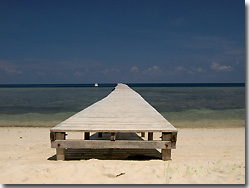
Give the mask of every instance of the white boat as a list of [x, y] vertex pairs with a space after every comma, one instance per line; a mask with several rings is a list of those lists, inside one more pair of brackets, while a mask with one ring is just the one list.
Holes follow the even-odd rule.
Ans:
[[95, 83], [95, 87], [98, 87], [98, 83]]

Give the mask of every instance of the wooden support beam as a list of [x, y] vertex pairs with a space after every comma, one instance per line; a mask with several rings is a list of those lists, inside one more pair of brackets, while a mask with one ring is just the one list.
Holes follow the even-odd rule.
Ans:
[[148, 132], [148, 140], [153, 140], [153, 132]]
[[73, 140], [60, 140], [52, 141], [51, 146], [53, 148], [88, 148], [99, 149], [104, 148], [102, 149], [111, 148], [122, 148], [127, 149], [131, 148], [140, 149], [176, 149], [174, 148], [176, 147], [171, 145], [171, 141], [149, 141], [139, 140], [141, 141], [135, 140], [118, 140], [114, 141], [106, 140], [75, 140], [71, 139]]
[[145, 132], [141, 132], [141, 137], [145, 137]]
[[[171, 160], [171, 149], [161, 149], [162, 159], [164, 161]], [[172, 138], [172, 133], [170, 132], [163, 132], [162, 135], [162, 140], [165, 141], [169, 141], [171, 142]], [[173, 145], [172, 144], [172, 143], [169, 144]], [[175, 147], [175, 144], [174, 145]]]
[[84, 132], [84, 138], [85, 140], [89, 140], [90, 138], [90, 132]]
[[[58, 148], [56, 148], [56, 159], [59, 160], [65, 160], [65, 148], [60, 148], [60, 144], [58, 142]], [[55, 135], [56, 139], [55, 137], [56, 140], [54, 141], [65, 140], [65, 132], [56, 132]]]
[[112, 132], [111, 135], [111, 141], [115, 141], [116, 137], [116, 134], [118, 133]]
[[51, 141], [55, 141], [56, 137], [56, 132], [50, 132], [50, 139]]

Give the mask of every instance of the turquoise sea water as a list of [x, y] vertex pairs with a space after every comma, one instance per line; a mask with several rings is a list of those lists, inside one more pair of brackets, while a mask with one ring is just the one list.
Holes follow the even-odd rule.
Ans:
[[[222, 127], [245, 126], [245, 86], [237, 87], [193, 87], [191, 86], [187, 87], [183, 86], [173, 87], [153, 87], [147, 86], [139, 87], [135, 85], [132, 88], [140, 94], [169, 121], [176, 127]], [[52, 87], [29, 87], [23, 86], [21, 87], [0, 87], [0, 126], [45, 126], [52, 127], [74, 114], [108, 95], [114, 87]]]
[[165, 117], [169, 121], [176, 127], [219, 127], [223, 126], [226, 127], [245, 126], [245, 87], [164, 87], [160, 88], [135, 88], [136, 91], [142, 94], [143, 97]]

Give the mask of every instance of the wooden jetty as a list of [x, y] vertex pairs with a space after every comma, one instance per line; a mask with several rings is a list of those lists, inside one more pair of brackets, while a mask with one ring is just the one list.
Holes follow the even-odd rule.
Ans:
[[[72, 116], [51, 129], [50, 131], [51, 147], [56, 149], [56, 156], [57, 160], [65, 160], [65, 148], [90, 148], [94, 149], [115, 148], [119, 148], [154, 149], [161, 149], [162, 160], [171, 160], [171, 149], [176, 149], [177, 129], [171, 124], [155, 109], [136, 92], [126, 85], [124, 84], [117, 84], [113, 91], [106, 97]], [[141, 133], [141, 137], [145, 137], [145, 132], [148, 132], [148, 140], [117, 140], [116, 137], [118, 133]], [[98, 137], [102, 137], [102, 133], [110, 133], [110, 140], [90, 140], [90, 132], [98, 133]], [[66, 139], [67, 132], [84, 132], [84, 139]], [[162, 134], [161, 140], [153, 140], [153, 132], [161, 132]]]

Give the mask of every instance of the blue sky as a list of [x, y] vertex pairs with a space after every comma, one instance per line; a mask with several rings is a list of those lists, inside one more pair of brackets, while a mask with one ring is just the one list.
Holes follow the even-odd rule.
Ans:
[[241, 82], [245, 82], [245, 2], [240, 0], [102, 0], [16, 0], [0, 0], [0, 84], [19, 83], [114, 83], [120, 82], [129, 83], [160, 83]]

